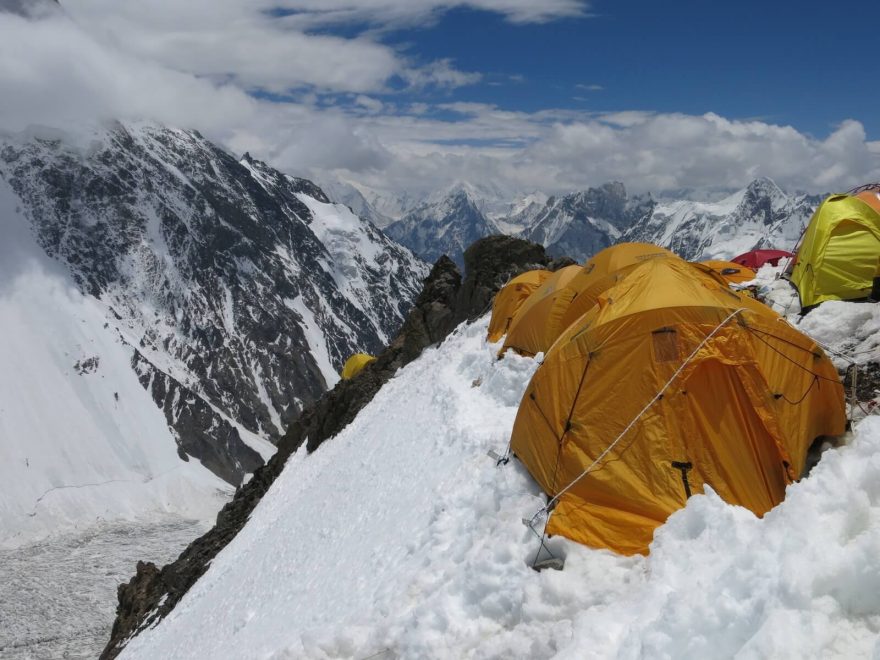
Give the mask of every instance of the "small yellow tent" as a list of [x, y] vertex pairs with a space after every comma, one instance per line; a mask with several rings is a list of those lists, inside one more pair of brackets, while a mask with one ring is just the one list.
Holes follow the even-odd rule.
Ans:
[[755, 279], [756, 275], [755, 271], [750, 268], [734, 262], [719, 260], [705, 260], [698, 263], [707, 266], [722, 276], [728, 282], [732, 284], [737, 284]]
[[546, 270], [531, 270], [514, 277], [503, 287], [499, 291], [494, 298], [491, 317], [488, 330], [488, 340], [495, 343], [507, 332], [513, 318], [524, 302], [547, 278], [551, 276], [551, 272]]
[[582, 270], [568, 286], [577, 293], [563, 315], [560, 333], [590, 309], [596, 302], [599, 295], [613, 286], [623, 278], [635, 267], [647, 260], [659, 258], [679, 258], [672, 252], [659, 246], [651, 244], [630, 242], [617, 244], [604, 249], [589, 259]]
[[377, 360], [374, 356], [363, 353], [355, 353], [347, 360], [343, 367], [341, 374], [341, 378], [344, 380], [350, 380], [356, 376], [369, 364]]
[[827, 300], [853, 300], [869, 296], [880, 258], [880, 214], [866, 201], [856, 196], [834, 195], [825, 200], [818, 208], [805, 231], [790, 271], [790, 279], [797, 288], [803, 308], [809, 308]]
[[646, 553], [656, 527], [684, 505], [688, 496], [710, 486], [724, 499], [761, 515], [783, 500], [786, 485], [801, 475], [809, 445], [817, 436], [842, 434], [845, 424], [844, 395], [835, 368], [819, 347], [764, 305], [734, 291], [701, 268], [677, 259], [656, 259], [643, 264], [599, 298], [598, 303], [562, 334], [538, 369], [523, 396], [512, 433], [511, 448], [548, 495], [557, 498], [545, 530], [585, 544], [627, 554]]
[[511, 322], [500, 355], [508, 349], [513, 349], [521, 354], [533, 356], [548, 349], [565, 327], [561, 325], [563, 315], [576, 293], [567, 286], [582, 269], [580, 265], [572, 265], [553, 272], [521, 305]]

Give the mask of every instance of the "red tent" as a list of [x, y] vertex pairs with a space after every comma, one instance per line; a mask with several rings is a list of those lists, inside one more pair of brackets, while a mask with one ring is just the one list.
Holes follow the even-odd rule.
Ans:
[[791, 258], [795, 255], [787, 251], [771, 249], [757, 249], [739, 255], [731, 259], [731, 261], [749, 268], [757, 269], [767, 263], [777, 267], [781, 258]]

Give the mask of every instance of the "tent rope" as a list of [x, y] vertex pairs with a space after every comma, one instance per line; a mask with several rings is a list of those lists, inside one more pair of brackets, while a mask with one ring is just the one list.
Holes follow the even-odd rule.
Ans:
[[621, 432], [599, 455], [595, 460], [566, 486], [549, 500], [546, 505], [537, 511], [529, 521], [529, 528], [536, 522], [538, 518], [554, 507], [561, 497], [591, 471], [611, 452], [633, 427], [636, 423], [665, 392], [687, 366], [718, 331], [740, 313], [748, 310], [744, 306], [733, 311], [710, 332], [691, 353], [655, 395], [627, 425]]

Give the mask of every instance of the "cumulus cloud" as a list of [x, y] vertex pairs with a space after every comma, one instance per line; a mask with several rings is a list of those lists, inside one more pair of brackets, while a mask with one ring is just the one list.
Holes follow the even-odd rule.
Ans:
[[[484, 103], [434, 102], [420, 91], [479, 83], [481, 73], [459, 71], [451, 60], [420, 61], [385, 44], [381, 26], [429, 21], [452, 7], [492, 11], [515, 23], [584, 15], [588, 4], [573, 0], [549, 0], [539, 3], [522, 0], [253, 0], [154, 0], [149, 3], [121, 3], [116, 0], [66, 0], [67, 13], [54, 11], [35, 19], [0, 12], [0, 130], [18, 131], [33, 123], [66, 128], [97, 119], [149, 119], [197, 129], [237, 153], [248, 151], [291, 173], [319, 177], [340, 176], [382, 190], [423, 194], [462, 179], [512, 191], [544, 190], [555, 194], [619, 179], [636, 191], [742, 186], [757, 175], [770, 176], [786, 187], [819, 191], [844, 189], [880, 177], [880, 143], [868, 141], [863, 127], [857, 120], [845, 120], [826, 137], [816, 139], [789, 126], [706, 115], [626, 111], [600, 114], [563, 109], [517, 112]], [[345, 23], [360, 26], [335, 35], [327, 27]]]
[[813, 138], [792, 128], [758, 121], [735, 121], [712, 113], [697, 115], [666, 113], [617, 113], [589, 116], [563, 111], [547, 111], [531, 114], [509, 112], [477, 104], [448, 104], [445, 108], [461, 114], [456, 122], [443, 122], [422, 117], [409, 117], [393, 122], [373, 120], [370, 131], [393, 148], [384, 170], [361, 174], [368, 186], [383, 187], [383, 178], [411, 191], [437, 188], [463, 178], [484, 183], [504, 184], [512, 191], [541, 190], [560, 193], [615, 180], [624, 181], [632, 191], [657, 193], [683, 188], [737, 188], [758, 176], [769, 176], [788, 189], [818, 192], [847, 189], [865, 181], [880, 180], [880, 148], [866, 140], [863, 126], [855, 120], [844, 121], [824, 139]]
[[257, 103], [241, 90], [228, 84], [218, 84], [132, 56], [124, 52], [107, 48], [63, 15], [52, 15], [39, 20], [30, 20], [14, 14], [0, 13], [0, 129], [16, 131], [32, 123], [66, 127], [97, 119], [147, 117], [174, 124], [187, 124], [197, 117], [206, 129], [221, 129], [225, 124], [247, 121]]

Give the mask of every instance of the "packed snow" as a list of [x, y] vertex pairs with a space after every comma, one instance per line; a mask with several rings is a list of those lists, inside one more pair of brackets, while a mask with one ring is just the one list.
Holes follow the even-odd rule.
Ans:
[[[486, 343], [487, 318], [461, 327], [440, 346], [428, 350], [387, 384], [347, 428], [312, 454], [296, 453], [237, 537], [217, 556], [206, 574], [162, 623], [129, 642], [124, 658], [529, 658], [880, 657], [880, 418], [863, 419], [843, 447], [827, 451], [807, 479], [788, 487], [787, 500], [760, 520], [746, 509], [728, 505], [712, 492], [695, 496], [656, 533], [649, 557], [624, 557], [554, 538], [548, 543], [555, 554], [565, 558], [564, 571], [530, 569], [540, 543], [522, 521], [541, 507], [545, 499], [517, 460], [497, 467], [487, 450], [504, 451], [521, 396], [538, 363], [512, 354], [496, 361], [497, 345]], [[826, 341], [842, 347], [851, 324]]]
[[19, 214], [13, 192], [0, 180], [0, 325], [3, 335], [0, 344], [0, 428], [2, 498], [0, 502], [0, 548], [12, 548], [52, 534], [86, 527], [107, 520], [148, 520], [171, 513], [197, 519], [209, 519], [231, 495], [230, 487], [196, 461], [183, 462], [177, 454], [175, 440], [165, 419], [131, 368], [132, 350], [107, 323], [105, 311], [96, 300], [81, 294], [61, 266], [44, 255], [32, 236], [26, 219]]

